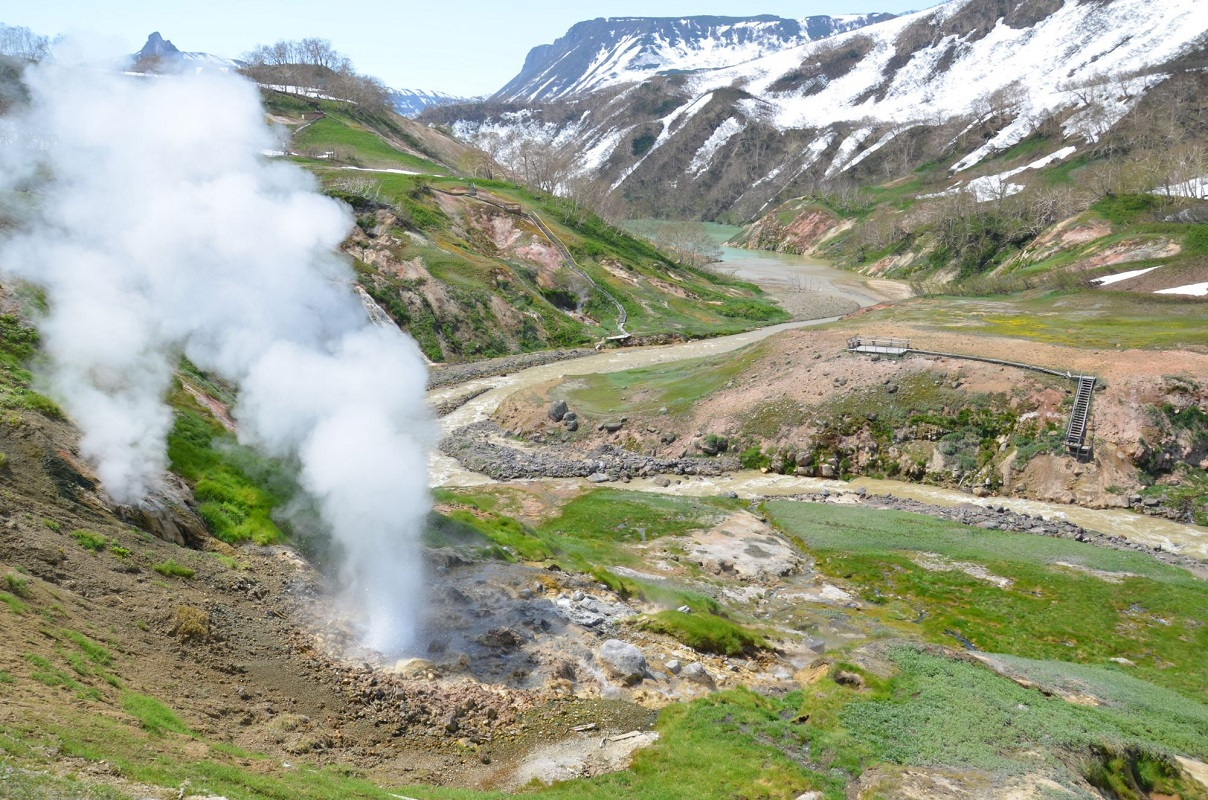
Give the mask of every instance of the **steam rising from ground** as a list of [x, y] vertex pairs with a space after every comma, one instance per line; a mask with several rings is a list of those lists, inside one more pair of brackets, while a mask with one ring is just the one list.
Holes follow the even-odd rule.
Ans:
[[209, 75], [139, 78], [46, 63], [26, 73], [31, 105], [0, 120], [0, 194], [19, 223], [0, 244], [0, 272], [44, 287], [50, 311], [39, 324], [50, 360], [49, 389], [83, 430], [81, 448], [110, 494], [121, 503], [135, 503], [154, 488], [166, 465], [165, 438], [173, 419], [164, 399], [180, 354], [241, 387], [235, 412], [243, 439], [270, 455], [297, 462], [301, 479], [343, 556], [343, 578], [369, 621], [366, 645], [395, 653], [412, 644], [421, 601], [418, 538], [427, 510], [426, 451], [433, 442], [424, 403], [425, 367], [415, 342], [393, 330], [372, 327], [351, 289], [352, 272], [335, 251], [353, 224], [346, 207], [316, 192], [314, 178], [292, 164], [270, 162], [259, 154], [279, 146], [264, 120], [256, 87], [238, 77]]

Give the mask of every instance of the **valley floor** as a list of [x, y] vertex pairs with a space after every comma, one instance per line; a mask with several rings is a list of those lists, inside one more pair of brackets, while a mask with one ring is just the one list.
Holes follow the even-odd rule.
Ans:
[[[878, 798], [1207, 797], [1208, 697], [1204, 693], [1206, 530], [1130, 509], [1085, 509], [1065, 502], [1119, 497], [1104, 483], [1115, 462], [1080, 465], [1057, 456], [1021, 471], [997, 462], [1004, 496], [921, 483], [850, 481], [757, 466], [741, 437], [801, 445], [805, 423], [823, 418], [891, 417], [906, 397], [955, 412], [962, 395], [1021, 394], [1043, 414], [1061, 414], [1062, 388], [981, 364], [879, 359], [844, 352], [851, 331], [908, 337], [927, 348], [971, 351], [1095, 372], [1108, 382], [1095, 404], [1097, 433], [1128, 429], [1130, 404], [1174, 373], [1208, 374], [1208, 356], [1193, 347], [1160, 351], [1040, 343], [961, 328], [1003, 323], [1013, 305], [924, 299], [813, 327], [800, 324], [674, 346], [618, 350], [470, 379], [429, 393], [449, 433], [474, 423], [496, 426], [470, 444], [515, 464], [527, 458], [583, 472], [498, 482], [438, 455], [433, 465], [435, 509], [424, 544], [429, 600], [422, 652], [402, 661], [357, 647], [358, 621], [341, 611], [322, 572], [290, 545], [228, 545], [207, 537], [201, 551], [167, 544], [116, 519], [77, 462], [51, 473], [36, 465], [42, 439], [63, 453], [72, 449], [69, 427], [23, 409], [0, 433], [0, 449], [18, 458], [4, 475], [0, 600], [0, 795], [23, 798], [497, 798], [508, 792], [547, 798]], [[577, 415], [578, 432], [549, 414], [560, 399]], [[883, 497], [887, 487], [931, 504], [926, 508]], [[659, 458], [674, 463], [663, 475], [643, 467]], [[824, 406], [855, 394], [862, 403]]]

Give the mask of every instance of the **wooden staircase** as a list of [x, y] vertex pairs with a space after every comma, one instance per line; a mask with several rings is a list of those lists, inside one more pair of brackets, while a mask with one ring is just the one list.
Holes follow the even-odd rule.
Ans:
[[1092, 376], [1080, 375], [1078, 379], [1078, 386], [1066, 434], [1066, 446], [1071, 454], [1080, 458], [1089, 454], [1090, 447], [1086, 442], [1086, 438], [1090, 407], [1092, 396], [1096, 383], [1096, 378]]
[[1097, 381], [1096, 376], [1080, 374], [1076, 377], [1069, 372], [1041, 366], [970, 354], [959, 354], [913, 348], [910, 339], [857, 336], [847, 339], [847, 350], [853, 352], [900, 356], [911, 354], [970, 360], [1039, 372], [1077, 382], [1077, 389], [1067, 429], [1065, 441], [1068, 452], [1079, 460], [1088, 460], [1093, 447], [1087, 442], [1092, 397]]

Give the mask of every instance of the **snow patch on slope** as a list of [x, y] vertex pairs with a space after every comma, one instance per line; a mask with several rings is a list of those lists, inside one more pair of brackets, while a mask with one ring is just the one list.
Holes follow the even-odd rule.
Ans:
[[[1117, 0], [1110, 4], [1067, 3], [1033, 28], [1018, 29], [999, 23], [981, 40], [970, 43], [951, 35], [917, 52], [897, 70], [886, 70], [895, 53], [897, 38], [909, 27], [920, 22], [941, 23], [974, 0], [955, 0], [938, 7], [783, 51], [735, 67], [697, 74], [690, 81], [694, 91], [703, 92], [735, 84], [775, 107], [774, 124], [779, 128], [821, 128], [835, 123], [862, 120], [885, 123], [980, 115], [993, 102], [1005, 103], [1017, 122], [959, 164], [962, 170], [977, 163], [989, 153], [1014, 144], [1031, 132], [1036, 121], [1058, 108], [1082, 108], [1070, 122], [1067, 132], [1093, 139], [1130, 109], [1145, 87], [1164, 76], [1152, 75], [1127, 81], [1112, 78], [1166, 62], [1185, 51], [1208, 31], [1208, 4], [1197, 0]], [[773, 92], [770, 88], [781, 76], [812, 61], [821, 48], [842, 47], [860, 36], [872, 39], [872, 50], [848, 73], [814, 94]], [[941, 73], [936, 69], [951, 48], [951, 64]]]
[[1101, 286], [1114, 284], [1140, 276], [1159, 268], [1155, 267], [1144, 268], [1092, 279], [1092, 282]]
[[697, 151], [689, 165], [688, 170], [694, 177], [707, 169], [711, 162], [715, 153], [733, 137], [743, 129], [743, 124], [734, 117], [729, 117], [717, 127], [706, 141]]
[[1040, 169], [1056, 161], [1063, 160], [1076, 151], [1076, 147], [1071, 145], [1023, 166], [993, 175], [978, 177], [965, 183], [959, 182], [945, 191], [923, 196], [929, 198], [949, 196], [962, 192], [967, 192], [973, 195], [978, 202], [983, 202], [1008, 197], [1022, 191], [1024, 187], [1019, 184], [1009, 182], [1008, 179], [1025, 171]]
[[1204, 282], [1165, 289], [1156, 291], [1156, 294], [1182, 295], [1197, 296], [1208, 296], [1208, 282]]

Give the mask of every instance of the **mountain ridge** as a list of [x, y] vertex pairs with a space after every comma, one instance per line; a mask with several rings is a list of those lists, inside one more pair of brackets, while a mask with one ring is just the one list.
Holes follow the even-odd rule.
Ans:
[[428, 108], [454, 104], [473, 102], [472, 98], [460, 97], [436, 90], [402, 88], [390, 90], [389, 99], [392, 109], [398, 114], [405, 117], [415, 117]]
[[895, 158], [908, 170], [961, 148], [952, 170], [957, 174], [1018, 143], [1046, 124], [1058, 126], [1064, 144], [1082, 148], [1095, 142], [1171, 72], [1194, 68], [1208, 38], [1208, 7], [1186, 0], [1155, 4], [1132, 0], [1080, 3], [1051, 0], [954, 0], [936, 7], [784, 49], [738, 65], [650, 76], [634, 84], [606, 86], [550, 103], [521, 101], [440, 109], [429, 118], [449, 124], [459, 136], [487, 148], [503, 163], [516, 153], [545, 149], [574, 153], [568, 174], [602, 180], [644, 214], [698, 216], [744, 222], [777, 201], [806, 193], [818, 182], [840, 179], [871, 159]]
[[669, 71], [683, 71], [731, 66], [776, 50], [822, 38], [894, 17], [888, 14], [833, 16], [818, 15], [799, 19], [788, 19], [770, 15], [739, 17], [704, 15], [684, 17], [603, 17], [576, 23], [558, 40], [531, 49], [519, 74], [490, 98], [495, 102], [554, 100], [640, 80]]

